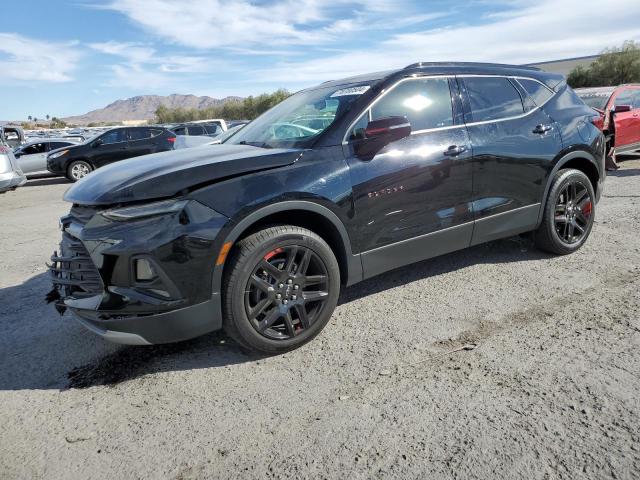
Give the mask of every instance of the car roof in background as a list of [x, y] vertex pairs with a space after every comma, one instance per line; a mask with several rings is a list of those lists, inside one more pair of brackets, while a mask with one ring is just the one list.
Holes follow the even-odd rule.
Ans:
[[33, 139], [31, 138], [21, 145], [21, 147], [30, 145], [35, 144], [50, 142], [58, 142], [77, 143], [76, 137], [69, 138], [61, 137], [46, 137], [42, 138], [37, 138]]
[[579, 96], [602, 96], [609, 95], [615, 91], [619, 87], [610, 86], [608, 87], [598, 87], [578, 88], [574, 90]]

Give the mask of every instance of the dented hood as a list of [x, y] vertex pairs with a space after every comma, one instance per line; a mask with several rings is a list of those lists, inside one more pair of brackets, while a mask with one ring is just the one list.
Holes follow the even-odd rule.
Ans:
[[288, 165], [296, 161], [303, 150], [281, 149], [268, 149], [245, 145], [213, 145], [207, 148], [203, 147], [164, 152], [134, 158], [118, 162], [98, 169], [72, 186], [64, 195], [65, 201], [85, 205], [105, 205], [171, 197], [184, 190], [194, 186], [241, 174]]

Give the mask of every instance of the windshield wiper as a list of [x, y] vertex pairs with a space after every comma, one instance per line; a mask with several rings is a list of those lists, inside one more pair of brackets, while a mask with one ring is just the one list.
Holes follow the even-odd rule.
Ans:
[[272, 147], [265, 142], [252, 142], [243, 140], [238, 143], [240, 145], [245, 145], [254, 146], [260, 148], [267, 148], [265, 149], [272, 148]]

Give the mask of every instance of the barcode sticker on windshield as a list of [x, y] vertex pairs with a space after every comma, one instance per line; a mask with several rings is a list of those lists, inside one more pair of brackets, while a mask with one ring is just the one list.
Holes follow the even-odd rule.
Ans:
[[371, 88], [368, 84], [364, 86], [360, 86], [347, 88], [339, 90], [333, 93], [330, 97], [350, 96], [355, 95], [361, 95]]

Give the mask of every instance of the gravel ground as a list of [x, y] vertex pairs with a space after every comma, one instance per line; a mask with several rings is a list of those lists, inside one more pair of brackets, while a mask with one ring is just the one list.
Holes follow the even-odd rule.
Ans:
[[[640, 478], [640, 159], [623, 162], [622, 169], [608, 178], [592, 236], [581, 252], [558, 258], [537, 251], [528, 240], [518, 237], [491, 243], [391, 272], [345, 290], [331, 323], [313, 343], [286, 355], [264, 358], [245, 354], [222, 334], [216, 333], [176, 345], [149, 347], [123, 347], [104, 343], [67, 316], [61, 318], [42, 300], [49, 287], [44, 264], [58, 242], [57, 218], [69, 209], [59, 198], [69, 184], [55, 179], [30, 181], [26, 186], [0, 197], [0, 405], [0, 478], [495, 478]], [[477, 348], [453, 351], [471, 343]]]

